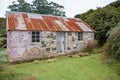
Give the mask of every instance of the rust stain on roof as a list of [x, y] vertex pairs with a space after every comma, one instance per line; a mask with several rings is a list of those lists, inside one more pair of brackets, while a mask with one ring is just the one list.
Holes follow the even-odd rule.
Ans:
[[7, 29], [10, 30], [33, 30], [48, 31], [68, 31], [83, 32], [94, 32], [95, 30], [93, 29], [86, 23], [80, 19], [73, 18], [69, 18], [56, 16], [45, 15], [37, 14], [28, 13], [18, 12], [7, 12], [7, 25], [8, 23]]

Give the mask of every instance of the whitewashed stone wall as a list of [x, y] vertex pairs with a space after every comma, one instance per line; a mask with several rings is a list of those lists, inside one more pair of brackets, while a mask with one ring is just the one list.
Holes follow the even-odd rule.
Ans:
[[94, 33], [87, 33], [89, 32], [83, 33], [83, 40], [82, 41], [78, 41], [78, 33], [76, 32], [68, 32], [68, 42], [67, 40], [68, 43], [67, 48], [69, 52], [75, 50], [81, 50], [86, 47], [86, 46], [88, 42], [89, 41], [93, 41], [94, 39]]
[[8, 55], [10, 59], [16, 59], [21, 58], [23, 54], [26, 50], [27, 49], [31, 46], [30, 45], [31, 41], [30, 43], [31, 39], [31, 36], [29, 31], [8, 31], [7, 34], [7, 45]]
[[42, 33], [41, 37], [42, 35], [41, 40], [41, 49], [46, 52], [52, 53], [56, 53], [57, 52], [56, 47], [56, 32], [44, 31], [42, 31], [41, 35]]
[[[24, 54], [30, 53], [31, 54], [45, 54], [49, 55], [48, 54], [52, 55], [57, 54], [56, 41], [56, 34], [57, 36], [56, 32], [46, 31], [42, 31], [41, 34], [41, 44], [35, 45], [31, 43], [31, 31], [8, 31], [7, 34], [7, 46], [9, 59], [22, 59]], [[85, 47], [87, 42], [90, 40], [94, 40], [94, 33], [83, 33], [83, 41], [78, 41], [78, 36], [77, 32], [68, 32], [67, 39], [67, 51], [69, 52], [73, 50], [77, 50], [75, 49], [81, 50]]]

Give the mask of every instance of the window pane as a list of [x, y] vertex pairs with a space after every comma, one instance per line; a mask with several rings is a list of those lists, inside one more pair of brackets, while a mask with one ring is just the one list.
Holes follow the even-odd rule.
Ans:
[[78, 32], [78, 41], [84, 40], [83, 39], [83, 33]]
[[35, 39], [32, 39], [32, 42], [35, 42]]
[[40, 42], [39, 37], [38, 39], [37, 37], [36, 42]]
[[36, 31], [34, 32], [32, 32], [32, 42], [40, 42], [40, 32]]
[[36, 35], [36, 38], [40, 38], [40, 36], [38, 35]]
[[32, 32], [32, 38], [34, 36], [35, 38], [35, 32]]
[[39, 38], [40, 34], [39, 32], [36, 32], [36, 38]]
[[36, 32], [36, 35], [39, 35], [39, 32]]
[[33, 36], [31, 37], [35, 39], [35, 36]]

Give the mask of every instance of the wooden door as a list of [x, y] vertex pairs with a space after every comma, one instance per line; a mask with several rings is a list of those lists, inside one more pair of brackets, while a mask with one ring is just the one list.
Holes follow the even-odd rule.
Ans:
[[67, 32], [57, 32], [57, 52], [60, 53], [64, 53], [65, 49], [66, 51], [66, 47], [67, 45], [66, 46], [67, 42], [66, 43], [67, 39], [66, 36], [67, 38], [66, 33]]

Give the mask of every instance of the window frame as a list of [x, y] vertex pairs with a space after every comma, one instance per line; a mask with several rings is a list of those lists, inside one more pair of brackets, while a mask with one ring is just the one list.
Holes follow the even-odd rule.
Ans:
[[78, 41], [83, 41], [83, 33], [82, 32], [78, 32]]
[[[41, 32], [39, 31], [32, 31], [31, 34], [31, 44], [41, 44]], [[33, 39], [33, 35], [34, 37], [34, 39]], [[32, 41], [34, 40], [35, 40], [36, 41]], [[38, 37], [39, 35], [39, 39]], [[34, 32], [34, 35], [33, 34]], [[37, 35], [37, 33], [38, 33], [38, 34]], [[37, 41], [38, 40], [40, 41]]]

